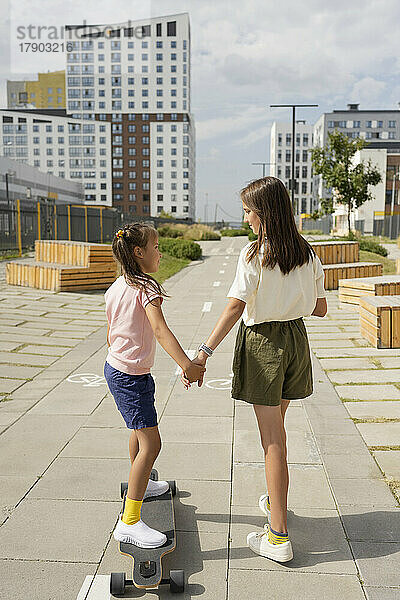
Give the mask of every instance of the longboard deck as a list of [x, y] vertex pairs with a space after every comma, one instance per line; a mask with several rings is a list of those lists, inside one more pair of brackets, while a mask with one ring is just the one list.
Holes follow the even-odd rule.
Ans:
[[[147, 498], [143, 503], [142, 508], [142, 519], [148, 526], [164, 533], [167, 537], [166, 543], [161, 547], [152, 549], [142, 548], [129, 543], [119, 542], [119, 550], [121, 554], [128, 556], [133, 559], [132, 579], [136, 587], [141, 588], [155, 587], [159, 585], [162, 578], [162, 560], [163, 556], [173, 551], [176, 546], [175, 526], [172, 494], [170, 489], [164, 494], [159, 496]], [[146, 576], [146, 569], [142, 567], [150, 562], [154, 572], [151, 576]]]

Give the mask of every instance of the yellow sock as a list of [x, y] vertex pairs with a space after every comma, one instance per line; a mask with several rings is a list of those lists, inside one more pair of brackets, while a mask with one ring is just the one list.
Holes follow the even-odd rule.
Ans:
[[142, 501], [133, 500], [128, 497], [126, 497], [125, 501], [125, 505], [123, 514], [122, 519], [123, 522], [128, 525], [132, 525], [136, 523], [140, 520]]

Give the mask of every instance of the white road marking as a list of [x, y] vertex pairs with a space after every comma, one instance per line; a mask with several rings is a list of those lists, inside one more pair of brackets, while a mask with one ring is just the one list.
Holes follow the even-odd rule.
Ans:
[[225, 258], [226, 260], [230, 258], [229, 256], [225, 256]]
[[[193, 350], [187, 350], [185, 351], [187, 355], [191, 360], [197, 356], [197, 350]], [[176, 375], [180, 375], [182, 372], [182, 370], [180, 366], [178, 364], [176, 370], [174, 374]]]
[[223, 263], [222, 267], [223, 266], [227, 266], [227, 263]]
[[203, 306], [202, 312], [209, 312], [211, 311], [212, 303], [213, 302], [205, 302]]
[[225, 270], [221, 270], [220, 269], [219, 274], [224, 274], [225, 272]]
[[213, 283], [213, 287], [218, 287], [222, 284], [221, 283], [220, 281], [216, 281]]

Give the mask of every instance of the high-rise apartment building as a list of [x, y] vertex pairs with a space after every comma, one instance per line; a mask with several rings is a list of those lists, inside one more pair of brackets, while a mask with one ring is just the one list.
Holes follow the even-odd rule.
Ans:
[[195, 217], [195, 132], [193, 119], [190, 112], [190, 27], [188, 13], [179, 14], [109, 25], [67, 26], [67, 56], [66, 79], [67, 112], [84, 123], [103, 121], [111, 123], [112, 183], [113, 206], [133, 215], [156, 215], [163, 211], [177, 217]]
[[[310, 214], [312, 211], [312, 178], [311, 157], [310, 150], [313, 145], [313, 125], [308, 124], [304, 121], [296, 121], [295, 140], [295, 177], [297, 185], [295, 192], [295, 214]], [[284, 182], [288, 190], [290, 189], [292, 155], [292, 124], [284, 122], [274, 122], [271, 129], [270, 148], [271, 170], [271, 174]]]
[[28, 107], [33, 108], [65, 108], [65, 70], [55, 71], [56, 72], [39, 73], [37, 80], [14, 81], [10, 80], [7, 81], [7, 108], [24, 108]]

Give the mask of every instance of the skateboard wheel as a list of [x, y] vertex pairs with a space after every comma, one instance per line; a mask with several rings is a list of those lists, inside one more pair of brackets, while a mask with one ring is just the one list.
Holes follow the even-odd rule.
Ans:
[[175, 496], [176, 494], [177, 489], [176, 486], [176, 481], [172, 480], [174, 481], [168, 481], [170, 488], [172, 496]]
[[171, 593], [183, 593], [185, 588], [184, 571], [182, 570], [171, 570], [170, 573], [170, 589]]
[[125, 573], [111, 573], [110, 584], [110, 591], [111, 595], [117, 596], [119, 595], [123, 595], [125, 591]]
[[120, 491], [121, 497], [123, 500], [126, 490], [127, 492], [128, 486], [128, 482], [121, 482], [120, 487]]
[[151, 471], [150, 478], [151, 479], [154, 481], [158, 481], [158, 471], [156, 469], [152, 469]]

